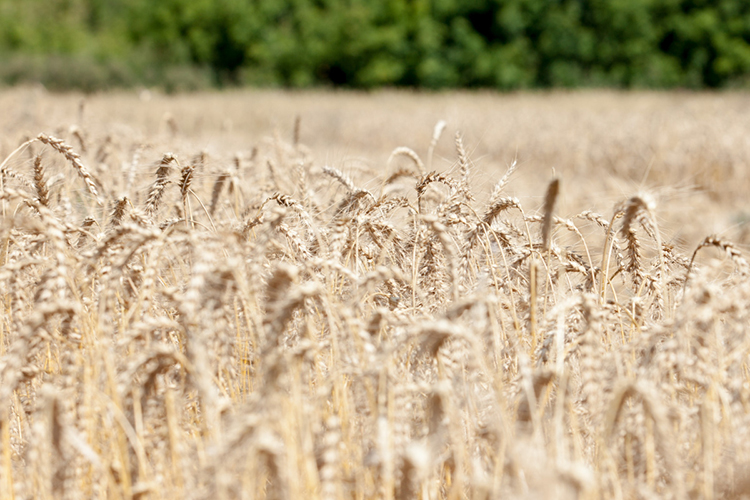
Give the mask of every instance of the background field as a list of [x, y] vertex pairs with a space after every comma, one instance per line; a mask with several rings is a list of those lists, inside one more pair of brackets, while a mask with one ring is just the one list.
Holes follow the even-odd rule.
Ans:
[[750, 493], [750, 351], [748, 263], [750, 97], [742, 93], [624, 93], [604, 91], [505, 94], [469, 93], [240, 91], [166, 96], [150, 91], [101, 94], [50, 94], [40, 87], [0, 92], [1, 209], [0, 322], [0, 495], [19, 498], [422, 498], [739, 498]]

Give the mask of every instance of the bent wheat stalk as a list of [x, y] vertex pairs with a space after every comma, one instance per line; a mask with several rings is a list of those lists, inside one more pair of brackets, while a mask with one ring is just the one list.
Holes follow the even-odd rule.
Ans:
[[[8, 163], [11, 158], [34, 142], [38, 141], [50, 146], [64, 156], [73, 166], [86, 185], [88, 190], [96, 200], [99, 205], [103, 205], [103, 201], [99, 195], [98, 191], [91, 175], [82, 163], [78, 154], [73, 149], [62, 140], [42, 133], [36, 137], [28, 140], [19, 145], [11, 154], [7, 156], [0, 166], [0, 172], [4, 172]], [[4, 189], [3, 181], [0, 179], [0, 190]]]

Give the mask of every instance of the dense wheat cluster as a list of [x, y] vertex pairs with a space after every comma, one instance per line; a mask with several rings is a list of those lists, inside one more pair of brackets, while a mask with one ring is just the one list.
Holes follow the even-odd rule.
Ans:
[[[750, 495], [749, 267], [737, 245], [713, 234], [689, 248], [677, 248], [661, 225], [660, 205], [645, 191], [626, 195], [607, 212], [561, 213], [559, 200], [569, 186], [552, 176], [539, 180], [537, 198], [520, 200], [509, 192], [519, 164], [509, 161], [483, 192], [476, 189], [479, 172], [461, 133], [438, 121], [427, 144], [395, 144], [389, 159], [375, 170], [342, 169], [327, 163], [300, 140], [304, 121], [297, 119], [289, 140], [265, 137], [242, 154], [213, 154], [180, 141], [179, 152], [158, 151], [135, 135], [112, 137], [74, 122], [66, 128], [19, 139], [1, 160], [0, 290], [3, 306], [0, 327], [0, 490], [3, 498], [280, 499], [727, 498]], [[179, 142], [180, 122], [166, 115], [165, 134]], [[453, 152], [447, 167], [433, 156], [438, 145]]]

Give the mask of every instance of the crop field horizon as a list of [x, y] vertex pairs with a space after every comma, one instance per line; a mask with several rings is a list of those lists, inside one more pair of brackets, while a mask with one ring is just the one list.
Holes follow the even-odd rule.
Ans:
[[750, 94], [739, 93], [575, 91], [507, 94], [250, 90], [169, 95], [146, 91], [84, 95], [30, 88], [0, 89], [0, 291], [3, 307], [0, 317], [0, 498], [246, 499], [741, 498], [750, 496], [750, 268], [746, 259], [750, 235]]
[[[146, 91], [105, 93], [86, 96], [77, 93], [47, 94], [41, 87], [0, 91], [0, 101], [6, 114], [0, 128], [0, 157], [10, 152], [21, 138], [38, 134], [41, 129], [67, 136], [71, 126], [81, 122], [97, 127], [110, 150], [120, 134], [153, 150], [176, 151], [183, 146], [193, 155], [197, 150], [222, 156], [251, 156], [253, 149], [275, 138], [291, 142], [297, 117], [301, 143], [315, 153], [316, 163], [369, 174], [381, 174], [394, 148], [405, 146], [427, 156], [435, 124], [444, 120], [447, 127], [432, 156], [432, 169], [445, 172], [457, 166], [451, 136], [460, 131], [474, 165], [472, 180], [485, 195], [513, 161], [519, 165], [509, 192], [542, 204], [538, 184], [559, 176], [565, 185], [560, 202], [571, 212], [588, 209], [606, 212], [622, 198], [646, 190], [657, 197], [673, 236], [688, 246], [695, 244], [707, 233], [720, 233], [747, 245], [750, 241], [746, 223], [750, 210], [743, 202], [750, 185], [747, 171], [750, 155], [746, 132], [750, 126], [750, 95], [742, 92], [655, 92], [567, 91], [501, 94], [490, 92], [423, 93], [404, 91], [294, 91], [258, 90], [166, 95]], [[117, 161], [128, 162], [127, 152], [118, 151]]]

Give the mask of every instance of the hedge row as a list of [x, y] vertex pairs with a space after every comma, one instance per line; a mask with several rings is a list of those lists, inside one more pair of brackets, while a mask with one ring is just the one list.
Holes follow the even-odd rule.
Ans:
[[368, 88], [379, 86], [515, 88], [594, 86], [633, 87], [704, 87], [745, 86], [750, 68], [750, 1], [737, 0], [161, 0], [3, 0], [0, 4], [0, 55], [7, 63], [0, 66], [0, 79], [11, 82], [32, 78], [57, 86], [97, 87], [160, 83], [190, 88], [210, 84], [253, 84], [298, 87], [326, 85]]

